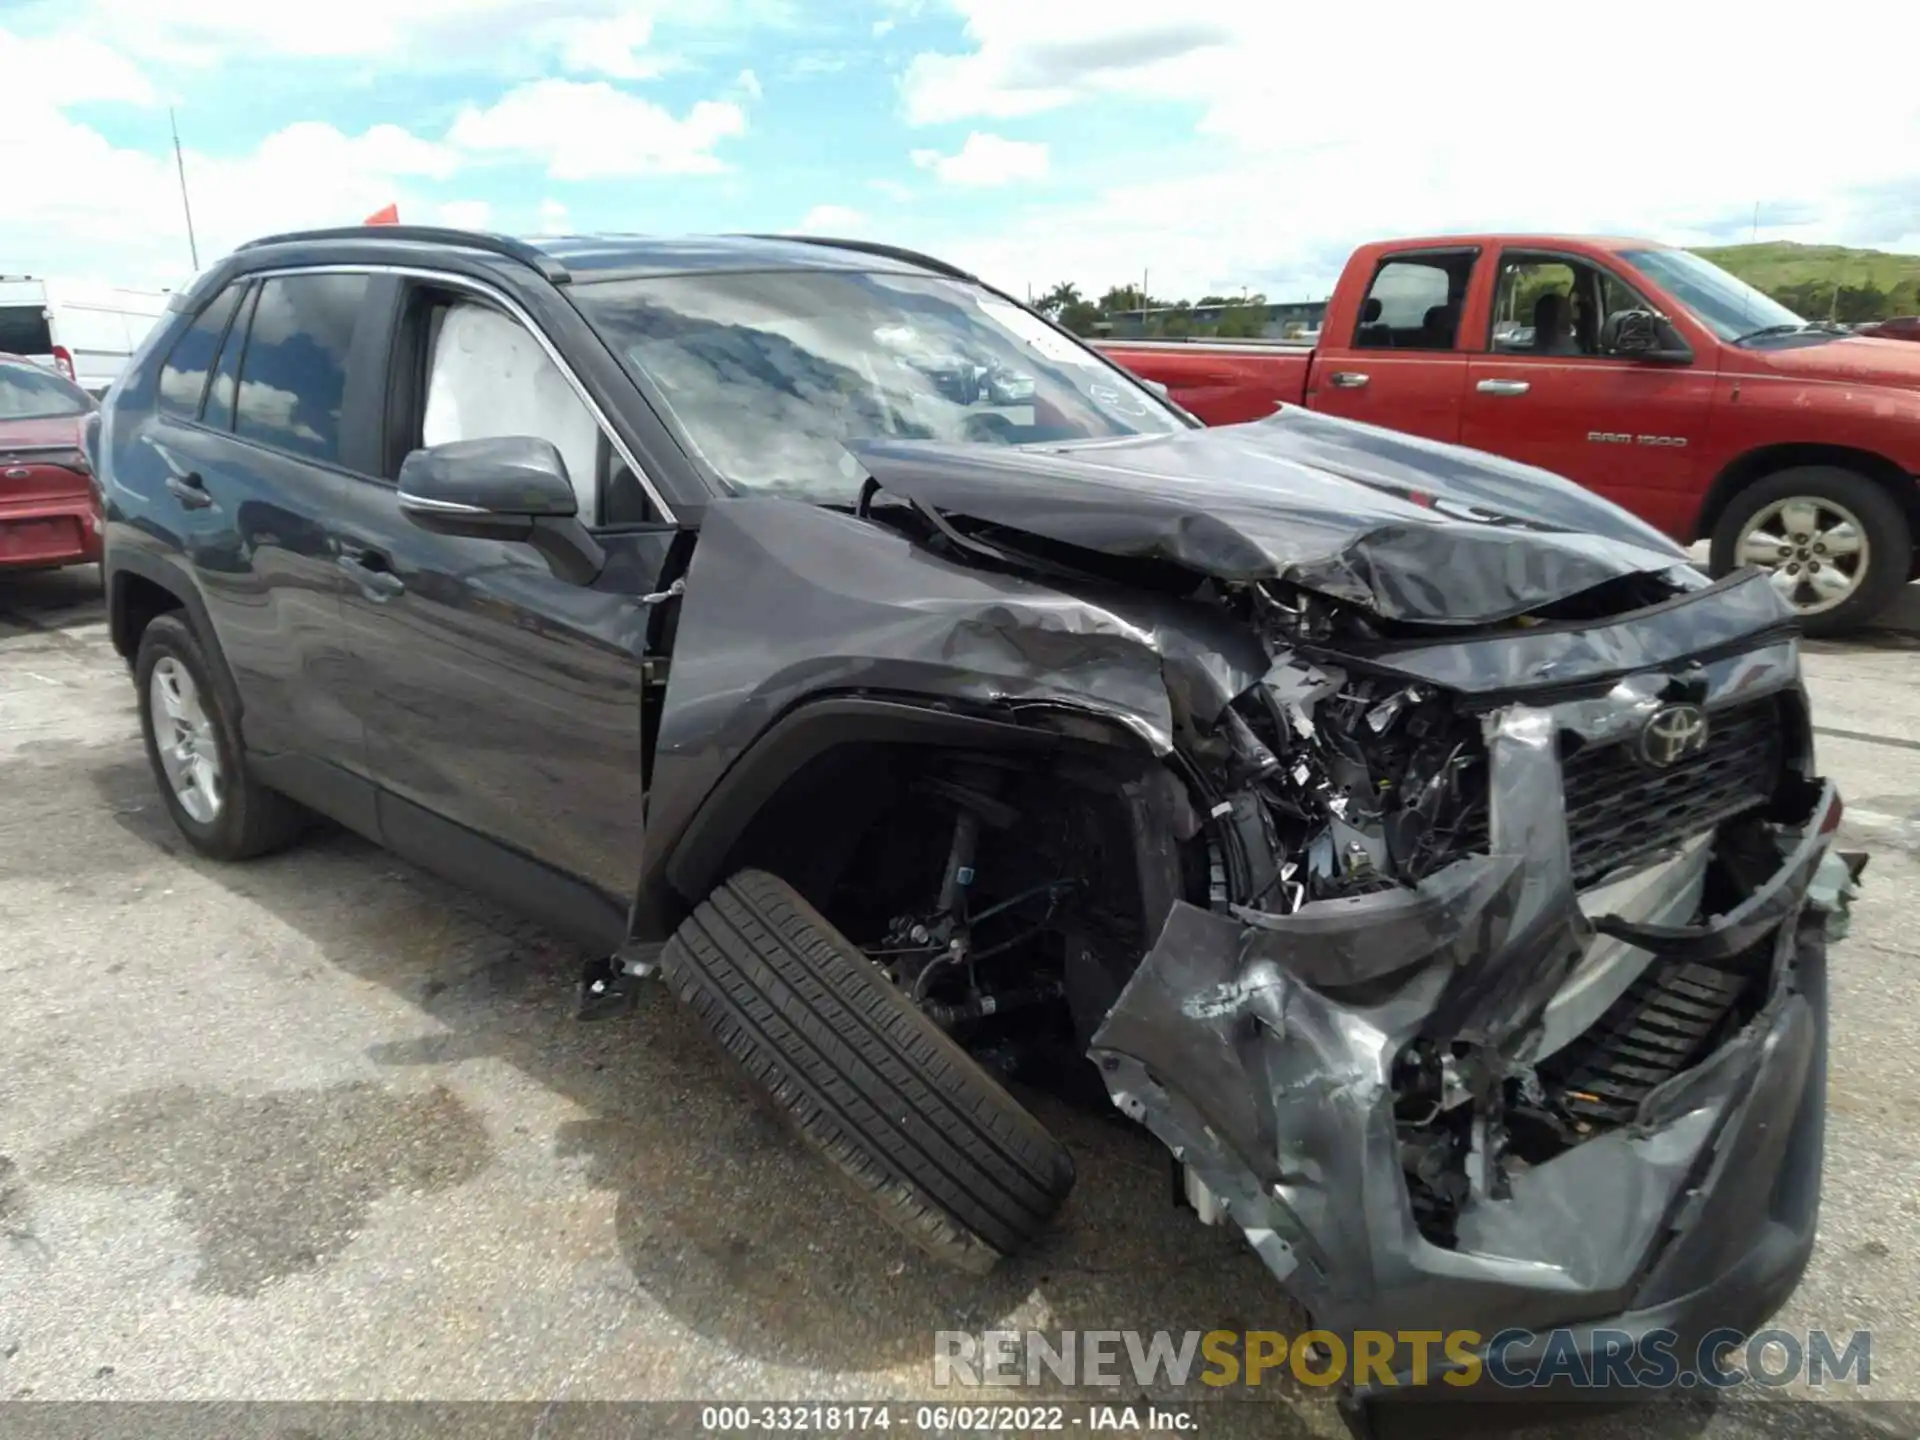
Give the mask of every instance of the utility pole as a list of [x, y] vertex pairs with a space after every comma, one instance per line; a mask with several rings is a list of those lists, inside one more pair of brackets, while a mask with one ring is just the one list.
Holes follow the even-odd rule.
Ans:
[[195, 273], [199, 272], [196, 241], [184, 169], [184, 158], [173, 108], [169, 106], [169, 119], [189, 243], [192, 266]]

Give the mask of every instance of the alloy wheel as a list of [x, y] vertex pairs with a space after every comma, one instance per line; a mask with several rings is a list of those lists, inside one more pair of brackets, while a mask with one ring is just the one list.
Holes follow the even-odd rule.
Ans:
[[1765, 569], [1776, 592], [1800, 615], [1819, 614], [1841, 605], [1857, 591], [1867, 576], [1872, 552], [1864, 526], [1849, 509], [1832, 501], [1808, 496], [1790, 496], [1767, 505], [1750, 518], [1740, 533], [1737, 552], [1741, 562]]
[[155, 744], [166, 779], [181, 809], [196, 822], [209, 825], [219, 817], [224, 798], [224, 781], [216, 732], [190, 671], [176, 658], [164, 655], [154, 666], [150, 676], [148, 701]]

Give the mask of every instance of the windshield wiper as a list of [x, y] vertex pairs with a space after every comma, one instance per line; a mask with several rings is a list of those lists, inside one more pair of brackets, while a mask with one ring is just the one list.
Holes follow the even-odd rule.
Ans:
[[1737, 337], [1732, 343], [1741, 344], [1754, 339], [1772, 335], [1800, 333], [1810, 327], [1804, 322], [1793, 322], [1764, 326]]

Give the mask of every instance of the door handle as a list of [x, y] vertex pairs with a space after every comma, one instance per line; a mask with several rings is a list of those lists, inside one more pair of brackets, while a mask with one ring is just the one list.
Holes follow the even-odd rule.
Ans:
[[405, 584], [391, 569], [388, 559], [376, 551], [363, 551], [356, 555], [339, 555], [336, 563], [370, 599], [380, 602], [396, 597], [405, 592]]
[[197, 471], [184, 474], [170, 474], [165, 481], [168, 490], [185, 509], [209, 508], [213, 503], [211, 495], [206, 491], [203, 478]]
[[1329, 377], [1330, 384], [1336, 388], [1353, 389], [1361, 388], [1368, 384], [1370, 378], [1368, 374], [1357, 372], [1332, 372]]
[[1526, 394], [1530, 388], [1530, 383], [1524, 380], [1504, 379], [1486, 379], [1478, 382], [1476, 388], [1480, 393], [1499, 396], [1516, 396]]

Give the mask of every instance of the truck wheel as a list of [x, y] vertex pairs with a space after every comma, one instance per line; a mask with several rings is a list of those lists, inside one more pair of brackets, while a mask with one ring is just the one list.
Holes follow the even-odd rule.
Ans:
[[665, 977], [806, 1141], [869, 1199], [887, 1223], [937, 1258], [976, 1274], [1038, 1235], [1073, 1184], [1072, 1160], [1057, 1140], [786, 883], [766, 872], [745, 870], [718, 887], [679, 928], [660, 956]]
[[1908, 578], [1914, 539], [1907, 517], [1891, 494], [1862, 474], [1836, 466], [1813, 465], [1788, 468], [1767, 476], [1737, 494], [1714, 528], [1710, 568], [1717, 577], [1749, 564], [1768, 571], [1774, 587], [1796, 612], [1807, 635], [1836, 635], [1858, 628], [1890, 605]]
[[143, 630], [134, 667], [146, 753], [173, 823], [195, 850], [214, 859], [241, 860], [283, 847], [298, 833], [306, 817], [291, 801], [257, 782], [246, 770], [236, 720], [222, 699], [198, 637], [178, 615], [161, 615]]

